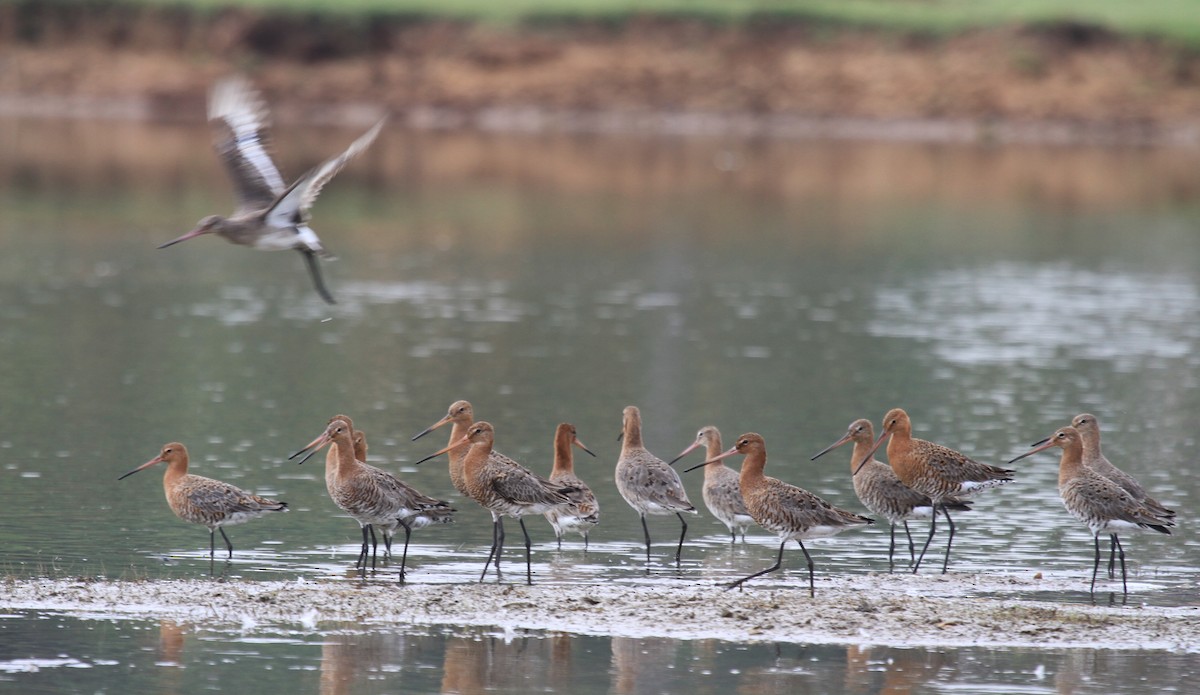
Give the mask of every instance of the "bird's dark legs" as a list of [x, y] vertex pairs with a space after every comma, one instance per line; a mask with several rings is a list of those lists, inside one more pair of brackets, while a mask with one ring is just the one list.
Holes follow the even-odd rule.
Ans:
[[913, 575], [917, 573], [920, 565], [925, 555], [936, 530], [937, 511], [938, 511], [937, 505], [934, 505], [933, 513], [931, 517], [931, 522], [930, 531], [920, 554], [916, 559], [912, 569]]
[[955, 532], [955, 527], [951, 518], [948, 512], [948, 509], [943, 503], [940, 507], [943, 514], [945, 515], [949, 530], [949, 538], [947, 544], [946, 554], [944, 560], [942, 573], [946, 574], [948, 570], [948, 564], [952, 542]]
[[1094, 536], [1095, 553], [1093, 573], [1089, 590], [1090, 594], [1094, 594], [1094, 587], [1099, 565], [1101, 552], [1100, 549], [1099, 538], [1098, 534]]
[[916, 558], [915, 551], [915, 546], [906, 520], [903, 521], [906, 536], [907, 538], [910, 551], [910, 566], [914, 563]]
[[368, 552], [369, 544], [369, 525], [364, 525], [361, 527], [362, 533], [362, 542], [360, 548], [360, 553], [357, 559], [356, 558], [355, 568], [361, 568], [365, 571], [365, 564]]
[[335, 300], [325, 285], [323, 279], [318, 258], [315, 252], [307, 249], [298, 249], [304, 258], [313, 281], [316, 290], [323, 300], [330, 304], [336, 304]]
[[777, 570], [781, 567], [782, 559], [787, 540], [785, 539], [780, 546], [776, 563], [771, 567], [735, 581], [728, 585], [727, 589], [731, 589], [740, 586], [749, 580]]
[[[377, 551], [378, 543], [376, 535], [372, 524], [367, 526], [370, 531], [370, 536], [372, 547], [372, 552], [371, 556], [372, 564], [372, 570], [376, 570]], [[365, 556], [363, 564], [365, 570]]]
[[682, 547], [688, 526], [681, 513], [677, 512], [677, 515], [682, 525], [681, 535], [679, 541], [675, 558], [677, 566], [680, 563]]
[[1115, 574], [1114, 572], [1115, 566], [1115, 556], [1118, 544], [1117, 534], [1110, 534], [1110, 553], [1108, 565], [1108, 574], [1109, 578], [1114, 578]]
[[646, 560], [648, 564], [650, 560], [650, 553], [651, 541], [646, 520], [645, 515], [641, 513], [640, 517], [644, 532], [646, 551]]
[[524, 542], [526, 553], [527, 575], [527, 584], [532, 585], [531, 562], [531, 541], [523, 521], [523, 517], [518, 517], [518, 521], [524, 536]]
[[1122, 574], [1123, 595], [1128, 595], [1127, 587], [1126, 570], [1125, 557], [1122, 546], [1118, 538], [1117, 534], [1112, 534], [1111, 539], [1113, 544], [1115, 544], [1119, 558]]
[[895, 524], [889, 524], [890, 528], [890, 532], [889, 553], [888, 557], [889, 561], [889, 573], [894, 572], [894, 558], [895, 536]]
[[227, 559], [231, 559], [233, 547], [228, 537], [222, 527], [217, 527], [220, 532], [225, 543], [227, 548]]
[[400, 519], [399, 523], [403, 528], [405, 532], [405, 540], [399, 576], [399, 583], [404, 584], [406, 580], [406, 562], [407, 552], [411, 535], [411, 528], [408, 523]]
[[814, 572], [814, 564], [811, 557], [801, 540], [797, 539], [797, 542], [805, 556], [810, 580], [810, 598], [815, 598]]

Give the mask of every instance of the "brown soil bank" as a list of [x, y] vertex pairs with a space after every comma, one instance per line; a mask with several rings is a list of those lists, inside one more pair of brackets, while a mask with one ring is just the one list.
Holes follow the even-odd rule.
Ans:
[[[351, 17], [265, 14], [246, 10], [201, 13], [175, 8], [32, 1], [0, 4], [0, 112], [35, 114], [73, 109], [76, 114], [125, 113], [147, 118], [200, 118], [205, 90], [216, 77], [234, 71], [248, 72], [282, 108], [282, 118], [370, 117], [354, 108], [376, 104], [422, 124], [531, 128], [586, 122], [594, 128], [655, 116], [703, 115], [719, 126], [835, 120], [858, 122], [1053, 124], [1059, 131], [1118, 132], [1126, 140], [1170, 134], [1194, 141], [1200, 131], [1200, 57], [1193, 51], [1152, 39], [1125, 37], [1082, 24], [992, 29], [936, 38], [784, 20], [718, 24], [696, 20], [637, 18], [616, 22], [545, 22], [506, 27], [410, 17]], [[333, 114], [318, 109], [333, 104], [343, 109]], [[968, 130], [963, 137], [976, 137], [989, 131]]]

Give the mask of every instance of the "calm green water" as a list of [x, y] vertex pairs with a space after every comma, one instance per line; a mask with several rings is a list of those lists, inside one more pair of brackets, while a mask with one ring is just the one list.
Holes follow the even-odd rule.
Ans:
[[[745, 430], [763, 433], [770, 451], [769, 472], [856, 511], [847, 450], [809, 462], [853, 420], [904, 406], [917, 434], [999, 464], [1084, 410], [1101, 417], [1107, 454], [1182, 514], [1177, 534], [1126, 540], [1134, 602], [1194, 604], [1200, 547], [1187, 519], [1198, 490], [1196, 416], [1200, 409], [1200, 196], [1195, 151], [984, 148], [896, 144], [528, 137], [391, 132], [325, 189], [313, 225], [340, 259], [324, 267], [339, 306], [320, 303], [295, 255], [254, 252], [210, 238], [155, 251], [207, 213], [229, 211], [231, 196], [201, 128], [131, 124], [3, 122], [0, 137], [0, 537], [9, 575], [195, 576], [208, 573], [206, 530], [177, 521], [163, 501], [159, 469], [115, 481], [173, 439], [189, 445], [193, 470], [289, 501], [292, 511], [228, 529], [236, 550], [226, 575], [236, 580], [303, 576], [348, 577], [360, 531], [327, 500], [319, 458], [299, 467], [285, 457], [319, 434], [330, 414], [347, 412], [370, 437], [371, 462], [460, 507], [458, 523], [417, 533], [410, 555], [413, 582], [474, 580], [490, 542], [489, 515], [454, 494], [442, 461], [411, 465], [446, 442], [445, 434], [408, 441], [462, 397], [497, 427], [497, 448], [547, 473], [554, 426], [569, 420], [598, 458], [579, 457], [577, 469], [599, 494], [603, 517], [586, 556], [574, 538], [557, 554], [548, 524], [531, 518], [537, 581], [571, 582], [718, 579], [743, 575], [772, 563], [776, 541], [762, 533], [731, 549], [723, 526], [706, 513], [692, 523], [680, 573], [667, 563], [679, 529], [675, 519], [652, 519], [656, 559], [647, 578], [638, 521], [611, 484], [623, 406], [641, 406], [648, 448], [670, 459], [706, 424], [718, 424], [728, 443]], [[1056, 456], [1046, 454], [1019, 462], [1018, 482], [980, 497], [976, 513], [961, 516], [951, 570], [1051, 574], [1078, 578], [1080, 593], [1037, 598], [1085, 601], [1092, 541], [1056, 499]], [[729, 684], [775, 669], [802, 674], [833, 669], [841, 680], [857, 658], [864, 683], [839, 680], [833, 691], [879, 690], [875, 659], [820, 647], [817, 666], [788, 646], [785, 666], [766, 648], [662, 642], [684, 672], [706, 648]], [[154, 662], [155, 626], [57, 619], [67, 654], [95, 668], [43, 670], [86, 679]], [[189, 632], [186, 661], [220, 663], [218, 679], [272, 669], [286, 685], [319, 681], [322, 634], [294, 636], [225, 666], [224, 649], [242, 653], [240, 639]], [[886, 527], [812, 544], [820, 582], [886, 567]], [[496, 645], [491, 636], [382, 635], [386, 664], [441, 682], [438, 667], [457, 639]], [[1081, 655], [947, 650], [945, 659], [988, 664], [1044, 690]], [[277, 138], [285, 174], [301, 172], [357, 133], [283, 128]], [[617, 690], [616, 641], [578, 639], [568, 649]], [[787, 587], [803, 580], [799, 557], [787, 557], [787, 571], [762, 581]], [[36, 633], [41, 622], [25, 614], [5, 621], [9, 634]], [[122, 692], [168, 692], [150, 676]], [[518, 528], [510, 523], [508, 563], [516, 570]], [[544, 652], [554, 639], [536, 636], [517, 641]], [[699, 505], [698, 471], [686, 483]], [[1124, 691], [1141, 692], [1129, 670]]]

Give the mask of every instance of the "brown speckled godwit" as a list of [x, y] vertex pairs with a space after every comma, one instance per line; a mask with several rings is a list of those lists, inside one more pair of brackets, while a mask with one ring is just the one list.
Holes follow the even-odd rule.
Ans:
[[165, 495], [170, 508], [177, 516], [185, 521], [206, 526], [210, 532], [210, 562], [215, 554], [215, 531], [219, 530], [227, 547], [228, 557], [232, 557], [233, 547], [223, 527], [241, 523], [257, 518], [267, 512], [288, 510], [286, 503], [255, 495], [225, 482], [188, 473], [189, 458], [186, 447], [177, 441], [163, 446], [158, 456], [120, 476], [120, 480], [151, 466], [164, 462], [168, 464], [163, 480]]
[[554, 444], [554, 457], [552, 471], [548, 480], [554, 483], [575, 488], [574, 492], [569, 493], [571, 504], [564, 506], [558, 506], [546, 511], [544, 515], [555, 531], [559, 549], [561, 545], [563, 534], [569, 532], [579, 533], [585, 541], [585, 551], [588, 546], [588, 532], [599, 522], [599, 505], [593, 492], [574, 472], [572, 447], [576, 446], [595, 458], [595, 455], [578, 438], [575, 426], [568, 423], [560, 423], [556, 429]]
[[904, 409], [894, 408], [885, 415], [882, 433], [861, 461], [855, 463], [857, 474], [886, 438], [891, 437], [886, 450], [889, 462], [900, 481], [910, 488], [929, 497], [934, 505], [929, 535], [913, 567], [913, 574], [917, 572], [936, 530], [936, 519], [939, 512], [945, 516], [949, 529], [949, 536], [942, 573], [947, 573], [951, 546], [955, 531], [955, 526], [948, 512], [947, 501], [953, 498], [970, 496], [982, 490], [1012, 482], [1011, 470], [978, 462], [955, 450], [911, 436], [911, 422]]
[[[913, 490], [902, 483], [890, 466], [867, 454], [875, 440], [872, 423], [864, 418], [851, 423], [843, 437], [812, 457], [811, 461], [849, 442], [854, 442], [853, 452], [850, 459], [851, 477], [856, 494], [865, 507], [873, 513], [887, 519], [890, 527], [889, 560], [889, 573], [894, 569], [895, 528], [898, 523], [903, 524], [910, 551], [910, 565], [916, 561], [915, 548], [906, 520], [928, 518], [933, 512], [933, 506], [929, 497]], [[944, 503], [949, 509], [959, 511], [970, 511], [969, 503], [949, 497]], [[865, 458], [865, 463], [855, 476], [854, 471]]]
[[748, 433], [740, 436], [731, 449], [689, 470], [738, 454], [744, 455], [739, 480], [743, 498], [754, 521], [765, 529], [778, 535], [781, 541], [777, 562], [771, 567], [730, 583], [729, 588], [739, 587], [749, 580], [777, 570], [781, 567], [784, 548], [789, 540], [796, 540], [805, 556], [810, 580], [810, 596], [815, 595], [814, 564], [802, 541], [806, 539], [828, 537], [850, 528], [854, 528], [875, 523], [872, 519], [835, 507], [823, 499], [801, 488], [764, 475], [767, 456], [764, 439], [758, 433]]
[[271, 157], [266, 108], [260, 95], [244, 78], [232, 77], [218, 81], [210, 93], [208, 116], [214, 132], [214, 147], [232, 180], [238, 206], [230, 217], [211, 215], [199, 221], [193, 230], [158, 247], [163, 248], [205, 234], [214, 233], [233, 243], [263, 250], [296, 250], [303, 255], [317, 291], [324, 300], [331, 304], [335, 301], [323, 282], [317, 258], [330, 256], [309, 224], [309, 211], [322, 189], [344, 165], [370, 145], [377, 135], [386, 119], [382, 119], [339, 155], [324, 162], [288, 186], [284, 181]]
[[[464, 483], [467, 495], [490, 512], [493, 517], [493, 543], [480, 580], [484, 579], [489, 564], [500, 549], [498, 528], [502, 516], [516, 517], [524, 535], [527, 571], [527, 583], [532, 584], [531, 561], [531, 541], [523, 520], [524, 515], [543, 514], [551, 508], [570, 504], [569, 495], [575, 488], [546, 480], [519, 464], [502, 462], [491, 457], [494, 441], [494, 427], [488, 422], [479, 422], [472, 425], [463, 438], [415, 463], [420, 464], [442, 454], [461, 448], [468, 448], [463, 460]], [[496, 558], [497, 575], [500, 575], [499, 558]]]
[[624, 408], [623, 415], [622, 447], [615, 471], [615, 480], [618, 490], [627, 503], [639, 513], [644, 532], [647, 563], [650, 559], [651, 541], [646, 520], [646, 514], [659, 515], [675, 514], [683, 525], [675, 557], [676, 564], [680, 563], [682, 547], [687, 529], [682, 513], [698, 513], [689, 500], [678, 473], [665, 462], [648, 451], [643, 445], [640, 412], [637, 407], [631, 405]]
[[[1083, 442], [1083, 464], [1117, 484], [1136, 500], [1142, 503], [1155, 515], [1167, 519], [1174, 519], [1176, 512], [1155, 500], [1135, 478], [1112, 464], [1102, 452], [1101, 445], [1100, 425], [1096, 416], [1088, 413], [1076, 415], [1071, 424], [1078, 430]], [[1110, 577], [1114, 576], [1114, 562], [1118, 547], [1116, 534], [1111, 534], [1108, 573]], [[1044, 441], [1034, 445], [1041, 445]]]
[[[704, 483], [702, 489], [702, 497], [708, 510], [718, 519], [727, 526], [731, 534], [731, 543], [735, 543], [740, 532], [744, 543], [746, 529], [754, 523], [742, 498], [739, 481], [739, 472], [725, 465], [723, 461], [717, 460], [705, 467]], [[710, 425], [701, 428], [697, 433], [696, 440], [668, 464], [672, 466], [686, 455], [699, 448], [704, 447], [707, 459], [712, 460], [724, 451], [719, 430], [714, 426]]]
[[[323, 433], [297, 453], [318, 449], [330, 443], [336, 444], [337, 472], [331, 480], [327, 473], [326, 482], [330, 496], [336, 505], [357, 521], [362, 529], [362, 545], [356, 566], [361, 566], [365, 572], [368, 536], [373, 534], [372, 527], [378, 526], [389, 540], [397, 527], [403, 528], [406, 534], [405, 547], [400, 570], [400, 582], [405, 581], [406, 557], [412, 530], [435, 524], [452, 522], [454, 509], [446, 502], [429, 497], [387, 472], [356, 459], [353, 427], [348, 418], [334, 417]], [[365, 458], [365, 434], [363, 434], [363, 453]], [[372, 554], [372, 570], [377, 558]]]
[[1101, 554], [1099, 536], [1101, 532], [1109, 534], [1119, 553], [1122, 576], [1123, 593], [1127, 594], [1125, 557], [1117, 533], [1128, 530], [1147, 529], [1170, 535], [1169, 527], [1175, 525], [1168, 517], [1157, 514], [1145, 503], [1136, 499], [1115, 482], [1084, 464], [1084, 439], [1075, 427], [1064, 427], [1026, 453], [1013, 459], [1010, 463], [1055, 446], [1063, 448], [1059, 469], [1059, 491], [1064, 505], [1071, 514], [1090, 529], [1094, 537], [1095, 555], [1090, 590], [1093, 594]]

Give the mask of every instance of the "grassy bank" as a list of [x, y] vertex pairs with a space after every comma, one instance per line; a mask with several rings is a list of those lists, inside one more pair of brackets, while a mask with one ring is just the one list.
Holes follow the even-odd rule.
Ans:
[[[273, 11], [354, 15], [405, 15], [509, 23], [543, 20], [588, 20], [619, 21], [638, 16], [691, 17], [734, 23], [766, 19], [790, 19], [794, 21], [944, 35], [971, 29], [1010, 25], [1075, 24], [1099, 27], [1121, 35], [1164, 38], [1200, 49], [1200, 11], [1192, 0], [941, 0], [507, 0], [498, 3], [491, 0], [241, 0], [236, 7]], [[233, 5], [227, 0], [127, 0], [134, 4], [195, 8], [212, 12]]]

